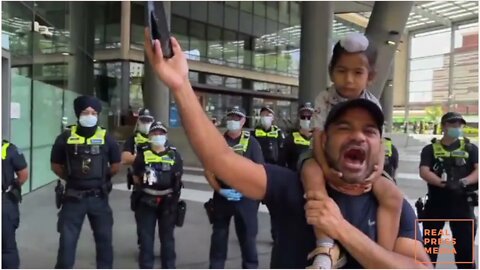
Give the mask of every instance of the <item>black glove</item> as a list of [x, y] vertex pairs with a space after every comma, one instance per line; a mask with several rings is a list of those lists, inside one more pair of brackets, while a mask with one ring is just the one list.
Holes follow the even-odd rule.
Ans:
[[446, 186], [445, 188], [451, 191], [456, 194], [460, 194], [464, 193], [464, 185], [459, 181], [448, 181], [446, 182]]

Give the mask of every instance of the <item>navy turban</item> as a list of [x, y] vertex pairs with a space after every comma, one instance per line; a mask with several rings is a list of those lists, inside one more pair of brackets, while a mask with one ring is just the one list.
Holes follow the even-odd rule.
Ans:
[[98, 99], [92, 96], [80, 96], [74, 100], [74, 110], [77, 117], [78, 118], [79, 117], [81, 112], [87, 108], [90, 107], [94, 109], [97, 113], [100, 113], [102, 109], [102, 105]]

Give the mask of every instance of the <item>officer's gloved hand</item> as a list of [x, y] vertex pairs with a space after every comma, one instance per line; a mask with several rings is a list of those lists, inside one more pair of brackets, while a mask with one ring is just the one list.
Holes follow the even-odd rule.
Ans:
[[224, 196], [227, 200], [232, 201], [238, 201], [241, 199], [242, 195], [237, 191], [233, 189], [220, 189], [219, 192], [222, 196]]

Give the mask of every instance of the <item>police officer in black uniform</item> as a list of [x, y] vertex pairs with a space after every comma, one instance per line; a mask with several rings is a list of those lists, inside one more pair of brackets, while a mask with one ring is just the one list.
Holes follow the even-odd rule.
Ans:
[[[138, 113], [138, 117], [134, 134], [128, 138], [125, 142], [123, 147], [122, 158], [122, 164], [124, 165], [131, 166], [135, 159], [137, 152], [142, 152], [150, 146], [148, 135], [150, 127], [154, 121], [154, 117], [151, 115], [149, 110], [145, 108], [141, 108]], [[131, 208], [134, 212], [133, 205], [135, 200], [136, 200], [140, 193], [137, 189], [136, 191], [133, 181], [133, 173], [129, 167], [127, 174], [127, 186], [129, 190], [133, 188], [131, 196]], [[137, 226], [137, 243], [140, 244], [140, 239], [139, 232]]]
[[[16, 240], [16, 229], [18, 228], [20, 219], [19, 208], [19, 204], [21, 201], [21, 186], [28, 180], [28, 171], [26, 162], [24, 156], [18, 148], [13, 144], [5, 140], [2, 140], [2, 219], [2, 269], [19, 269], [20, 262]], [[14, 177], [16, 173], [17, 178]]]
[[[420, 176], [428, 184], [428, 199], [421, 217], [427, 219], [475, 219], [472, 204], [472, 191], [478, 188], [478, 148], [467, 139], [462, 137], [462, 128], [466, 123], [462, 116], [455, 112], [448, 112], [441, 119], [443, 135], [441, 140], [432, 140], [432, 144], [425, 146], [421, 152], [420, 171]], [[465, 221], [450, 222], [452, 237], [456, 239], [455, 250], [455, 258], [458, 268], [475, 268], [475, 264], [457, 263], [474, 261], [472, 246], [472, 223]], [[423, 221], [424, 235], [426, 230], [442, 229], [445, 221]], [[431, 243], [425, 243], [425, 249], [439, 247]], [[433, 263], [437, 260], [437, 254], [431, 252], [430, 256]]]
[[265, 161], [267, 163], [275, 164], [283, 166], [285, 165], [285, 159], [283, 155], [284, 151], [284, 146], [285, 136], [283, 131], [277, 126], [273, 125], [274, 117], [274, 113], [273, 109], [269, 106], [263, 106], [260, 111], [260, 125], [256, 127], [253, 135], [257, 140], [260, 144]]
[[[254, 136], [258, 141], [262, 149], [263, 156], [266, 163], [276, 164], [281, 166], [285, 166], [284, 147], [285, 136], [283, 132], [280, 128], [273, 124], [274, 118], [274, 112], [272, 108], [268, 105], [262, 107], [260, 111], [260, 125], [254, 129]], [[276, 237], [276, 230], [272, 224], [275, 224], [274, 219], [274, 214], [269, 210], [271, 221], [271, 230], [272, 240], [275, 241]]]
[[385, 136], [384, 140], [385, 154], [384, 171], [388, 173], [391, 178], [396, 182], [395, 178], [396, 174], [396, 170], [398, 169], [399, 157], [398, 151], [394, 144], [392, 142], [391, 138]]
[[298, 111], [299, 128], [286, 137], [285, 142], [285, 155], [286, 163], [287, 167], [292, 170], [297, 171], [297, 165], [299, 156], [303, 153], [308, 150], [310, 146], [310, 142], [312, 134], [311, 123], [311, 118], [313, 114], [314, 110], [311, 103], [307, 102], [300, 107]]
[[163, 269], [170, 268], [175, 268], [176, 255], [175, 250], [174, 228], [177, 223], [179, 205], [183, 204], [179, 201], [182, 184], [181, 179], [183, 172], [183, 162], [181, 157], [174, 147], [164, 147], [167, 140], [167, 129], [160, 122], [156, 122], [151, 125], [149, 133], [149, 139], [151, 144], [150, 148], [142, 152], [138, 152], [133, 165], [134, 180], [141, 193], [134, 206], [140, 240], [139, 268], [153, 268], [154, 264], [154, 244], [156, 223], [158, 222], [161, 247], [161, 265]]
[[[227, 256], [230, 221], [233, 215], [234, 218], [236, 231], [242, 254], [242, 268], [258, 268], [258, 258], [256, 244], [256, 238], [258, 231], [258, 222], [257, 217], [259, 202], [243, 197], [242, 194], [225, 184], [221, 179], [217, 179], [214, 175], [206, 171], [205, 175], [209, 183], [215, 191], [213, 196], [212, 205], [213, 209], [211, 217], [213, 231], [211, 236], [210, 257], [210, 268], [215, 269], [224, 269]], [[250, 135], [250, 132], [242, 130], [246, 120], [246, 115], [244, 110], [236, 106], [227, 111], [227, 132], [225, 132], [224, 137], [228, 145], [238, 154], [244, 156], [257, 163], [264, 163], [261, 148], [257, 140]]]
[[94, 235], [96, 250], [96, 268], [113, 268], [112, 230], [113, 222], [112, 212], [108, 200], [108, 195], [111, 190], [111, 177], [118, 172], [121, 158], [119, 148], [115, 139], [102, 128], [97, 125], [98, 115], [102, 110], [100, 101], [94, 97], [88, 96], [80, 96], [74, 100], [74, 110], [78, 120], [78, 124], [72, 126], [57, 137], [51, 151], [51, 167], [54, 173], [60, 178], [66, 180], [65, 192], [61, 194], [57, 192], [57, 196], [61, 197], [62, 206], [59, 214], [57, 229], [60, 234], [57, 262], [55, 268], [73, 268], [75, 260], [75, 254], [77, 243], [85, 216], [88, 216]]

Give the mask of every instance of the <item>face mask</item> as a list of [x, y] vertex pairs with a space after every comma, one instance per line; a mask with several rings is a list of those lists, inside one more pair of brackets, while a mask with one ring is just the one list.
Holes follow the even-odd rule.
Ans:
[[79, 122], [81, 126], [86, 127], [94, 127], [97, 123], [97, 116], [91, 115], [81, 115], [79, 118]]
[[269, 128], [271, 126], [273, 119], [273, 117], [271, 116], [262, 116], [261, 119], [261, 123], [264, 128]]
[[150, 142], [155, 146], [164, 146], [165, 143], [167, 138], [166, 139], [166, 135], [155, 135], [150, 138]]
[[241, 127], [240, 121], [230, 120], [228, 120], [227, 123], [227, 130], [230, 131], [236, 131], [242, 128]]
[[139, 123], [138, 126], [138, 131], [139, 131], [144, 134], [148, 134], [150, 128], [152, 124], [153, 123]]
[[447, 131], [447, 135], [452, 138], [458, 138], [462, 136], [463, 136], [463, 132], [462, 128], [448, 128]]
[[306, 130], [310, 129], [310, 124], [311, 120], [300, 120], [300, 125], [301, 129], [308, 129]]

